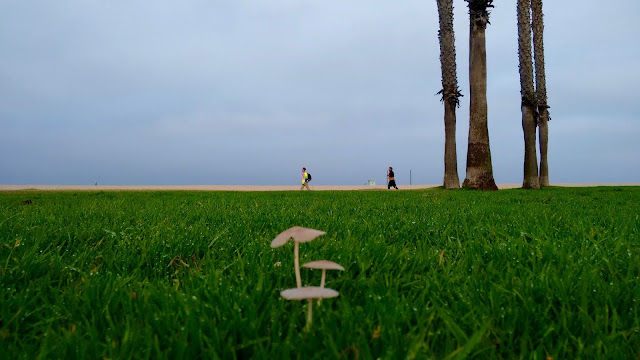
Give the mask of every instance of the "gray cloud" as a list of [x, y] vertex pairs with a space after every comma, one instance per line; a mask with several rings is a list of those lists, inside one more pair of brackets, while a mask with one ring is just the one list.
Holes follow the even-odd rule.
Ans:
[[[397, 170], [399, 183], [407, 183], [410, 169], [415, 183], [438, 183], [442, 181], [444, 132], [441, 103], [435, 94], [440, 88], [436, 3], [421, 1], [224, 1], [40, 1], [4, 3], [0, 18], [0, 152], [0, 183], [130, 184], [297, 184], [300, 166], [308, 166], [317, 184], [360, 184], [371, 178], [384, 183], [384, 172], [390, 164]], [[633, 87], [640, 79], [634, 60], [640, 53], [635, 37], [635, 17], [640, 5], [630, 0], [624, 0], [625, 11], [604, 7], [594, 1], [575, 3], [545, 2], [547, 81], [551, 110], [549, 163], [552, 181], [640, 181], [638, 114]], [[523, 147], [520, 112], [515, 5], [497, 2], [487, 31], [489, 124], [495, 178], [499, 182], [521, 182]], [[466, 2], [454, 3], [459, 82], [464, 96], [458, 115], [457, 135], [460, 177], [464, 179], [468, 114], [468, 23]], [[581, 26], [584, 19], [606, 18], [601, 26]]]

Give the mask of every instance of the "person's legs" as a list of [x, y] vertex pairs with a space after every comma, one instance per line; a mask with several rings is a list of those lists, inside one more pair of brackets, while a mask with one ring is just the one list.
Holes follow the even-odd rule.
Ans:
[[308, 189], [306, 190], [310, 190], [308, 183], [309, 182], [305, 182], [304, 186]]

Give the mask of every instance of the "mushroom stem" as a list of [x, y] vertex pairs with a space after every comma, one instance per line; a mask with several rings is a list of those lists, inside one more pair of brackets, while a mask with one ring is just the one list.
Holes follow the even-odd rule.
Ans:
[[312, 323], [312, 307], [313, 299], [308, 299], [308, 306], [307, 323], [306, 330], [309, 331]]
[[301, 278], [300, 274], [299, 257], [299, 244], [296, 240], [294, 247], [294, 263], [295, 269], [296, 283], [298, 288], [301, 288]]
[[[321, 282], [320, 288], [324, 288], [325, 284], [326, 274], [326, 269], [322, 269]], [[318, 305], [320, 306], [322, 302], [322, 299], [318, 299]]]
[[320, 288], [324, 288], [325, 284], [326, 273], [326, 269], [322, 269], [321, 282]]

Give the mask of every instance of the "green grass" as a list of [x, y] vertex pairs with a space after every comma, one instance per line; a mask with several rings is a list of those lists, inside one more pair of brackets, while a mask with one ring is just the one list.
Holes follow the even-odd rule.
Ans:
[[[328, 359], [471, 358], [637, 359], [640, 355], [640, 219], [640, 187], [608, 188], [550, 188], [538, 191], [511, 190], [494, 192], [428, 190], [420, 191], [286, 192], [243, 193], [217, 192], [0, 192], [0, 358], [271, 358]], [[326, 285], [342, 295], [314, 307], [314, 323], [309, 333], [304, 332], [307, 302], [291, 302], [280, 298], [279, 291], [295, 286], [292, 243], [273, 250], [268, 244], [278, 233], [296, 224], [326, 231], [327, 235], [301, 246], [301, 263], [324, 258], [344, 265], [346, 272], [328, 272]], [[318, 285], [321, 272], [302, 268], [302, 283]]]

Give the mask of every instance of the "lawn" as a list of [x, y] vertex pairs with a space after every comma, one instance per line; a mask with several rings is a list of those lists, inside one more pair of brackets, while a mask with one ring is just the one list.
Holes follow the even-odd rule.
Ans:
[[[483, 192], [460, 190], [300, 192], [0, 192], [0, 358], [181, 358], [418, 359], [469, 358], [637, 359], [640, 355], [640, 187], [602, 187], [598, 188], [549, 188], [538, 191], [510, 190]], [[345, 272], [328, 272], [326, 286], [340, 292], [340, 296], [313, 306], [313, 326], [305, 332], [307, 302], [282, 300], [280, 291], [295, 286], [292, 242], [273, 250], [269, 243], [279, 232], [296, 225], [327, 231], [326, 235], [300, 246], [301, 263], [325, 258], [343, 265]], [[321, 272], [302, 268], [302, 285], [319, 285]]]

